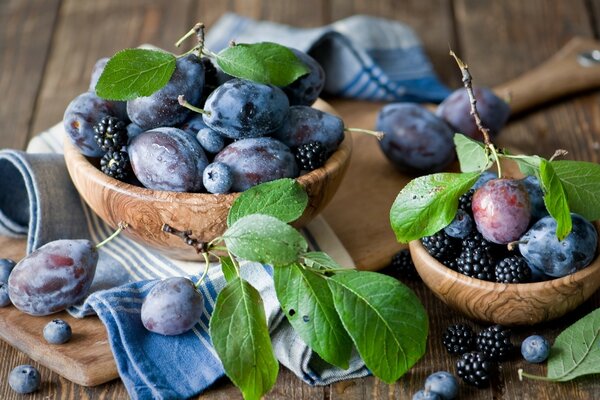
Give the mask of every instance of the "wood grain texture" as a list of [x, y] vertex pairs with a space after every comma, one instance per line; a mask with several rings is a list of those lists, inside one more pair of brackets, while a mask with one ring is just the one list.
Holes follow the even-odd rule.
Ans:
[[[122, 233], [140, 243], [151, 247], [170, 257], [186, 260], [200, 260], [201, 256], [197, 252], [178, 237], [163, 232], [162, 227], [165, 223], [179, 230], [191, 230], [195, 238], [203, 242], [208, 242], [222, 235], [227, 228], [227, 215], [231, 206], [240, 193], [217, 195], [205, 193], [183, 193], [154, 190], [132, 185], [109, 177], [103, 173], [76, 149], [67, 139], [65, 145], [65, 159], [70, 176], [79, 193], [92, 210], [114, 228], [121, 222], [126, 222], [129, 227]], [[302, 227], [322, 211], [334, 196], [348, 167], [352, 150], [352, 138], [347, 136], [336, 151], [330, 156], [325, 165], [297, 178], [298, 182], [305, 188], [308, 195], [308, 204], [301, 218], [293, 224], [297, 227]], [[319, 101], [315, 104], [316, 108], [332, 110], [324, 101]]]
[[0, 2], [0, 93], [2, 93], [3, 104], [0, 108], [0, 148], [24, 148], [30, 134], [31, 122], [49, 51], [60, 0], [11, 0]]

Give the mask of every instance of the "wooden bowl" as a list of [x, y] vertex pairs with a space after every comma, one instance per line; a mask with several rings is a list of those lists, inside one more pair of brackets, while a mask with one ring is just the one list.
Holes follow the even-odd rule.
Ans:
[[[65, 140], [64, 150], [66, 164], [72, 180], [79, 193], [90, 208], [112, 227], [116, 227], [121, 220], [129, 225], [123, 233], [137, 242], [151, 247], [170, 257], [185, 260], [199, 260], [199, 255], [189, 246], [185, 245], [181, 239], [162, 232], [161, 227], [165, 223], [182, 230], [191, 230], [196, 238], [202, 241], [209, 241], [222, 234], [226, 228], [226, 219], [230, 206], [240, 193], [218, 195], [203, 193], [184, 193], [154, 190], [136, 186], [116, 180], [104, 174], [87, 158], [80, 153], [69, 141]], [[302, 227], [323, 210], [337, 190], [348, 167], [352, 148], [352, 141], [350, 135], [346, 135], [345, 139], [323, 167], [296, 178], [298, 182], [306, 188], [310, 200], [302, 217], [292, 225]], [[319, 100], [315, 107], [331, 112], [333, 110], [325, 103]]]
[[[531, 325], [555, 319], [574, 309], [590, 297], [600, 286], [600, 257], [596, 257], [592, 264], [573, 274], [547, 281], [523, 284], [507, 284], [490, 282], [472, 278], [450, 269], [430, 255], [418, 239], [409, 243], [411, 255], [417, 270], [423, 281], [443, 302], [473, 319], [504, 325]], [[600, 224], [595, 223], [596, 229]]]

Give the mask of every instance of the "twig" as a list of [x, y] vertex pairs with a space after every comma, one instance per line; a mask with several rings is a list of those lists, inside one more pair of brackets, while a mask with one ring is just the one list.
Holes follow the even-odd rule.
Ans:
[[194, 248], [198, 254], [204, 254], [209, 250], [206, 242], [199, 241], [191, 236], [193, 232], [189, 231], [182, 231], [172, 227], [167, 224], [163, 224], [162, 231], [171, 234], [180, 238], [184, 241], [184, 243]]

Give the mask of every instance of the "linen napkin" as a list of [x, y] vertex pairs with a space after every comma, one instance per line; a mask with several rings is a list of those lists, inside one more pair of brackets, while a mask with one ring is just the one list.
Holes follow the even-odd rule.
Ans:
[[[223, 375], [223, 369], [211, 345], [207, 330], [209, 317], [217, 295], [225, 283], [219, 269], [212, 267], [201, 288], [206, 304], [206, 311], [200, 323], [187, 334], [168, 338], [146, 331], [141, 324], [139, 313], [144, 297], [158, 279], [170, 276], [196, 276], [201, 268], [200, 263], [183, 262], [167, 258], [122, 236], [102, 248], [96, 275], [89, 298], [83, 304], [68, 311], [79, 318], [96, 312], [105, 325], [120, 375], [132, 398], [184, 398], [198, 394]], [[232, 39], [247, 42], [277, 39], [281, 43], [308, 51], [323, 65], [328, 76], [326, 90], [335, 95], [375, 100], [441, 101], [449, 91], [437, 80], [414, 32], [400, 23], [363, 16], [352, 17], [322, 28], [299, 29], [271, 23], [254, 21], [227, 13], [208, 31], [207, 44], [213, 51], [223, 47]], [[61, 238], [89, 238], [96, 243], [108, 236], [112, 229], [102, 222], [81, 200], [70, 182], [61, 153], [64, 134], [62, 124], [58, 125], [32, 139], [27, 153], [11, 150], [0, 150], [0, 235], [27, 236], [27, 251], [31, 252], [49, 241]], [[276, 299], [269, 267], [248, 263], [243, 268], [244, 276], [262, 293], [275, 352], [280, 362], [309, 384], [324, 385], [340, 380], [366, 376], [369, 372], [355, 353], [349, 369], [344, 371], [326, 364], [303, 343], [284, 318]], [[352, 261], [335, 235], [323, 219], [317, 218], [302, 232], [313, 248], [326, 251], [342, 265], [352, 266]]]

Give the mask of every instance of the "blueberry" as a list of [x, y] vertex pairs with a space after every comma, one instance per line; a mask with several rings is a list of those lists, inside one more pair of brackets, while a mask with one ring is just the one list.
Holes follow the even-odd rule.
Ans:
[[43, 330], [43, 335], [46, 341], [51, 344], [62, 344], [67, 342], [71, 339], [72, 335], [72, 330], [70, 326], [66, 321], [59, 319], [54, 319], [45, 326]]
[[203, 182], [206, 189], [209, 193], [220, 194], [228, 192], [232, 185], [233, 179], [231, 170], [229, 166], [220, 162], [215, 162], [208, 165], [203, 172]]
[[534, 268], [544, 272], [547, 276], [558, 277], [566, 276], [589, 265], [595, 256], [598, 239], [598, 234], [594, 226], [578, 214], [571, 213], [572, 221], [572, 231], [560, 242], [556, 235], [556, 221], [550, 216], [543, 217], [534, 224], [520, 239], [519, 250], [533, 270]]
[[9, 386], [15, 391], [20, 394], [25, 394], [37, 391], [40, 387], [41, 379], [39, 371], [34, 367], [30, 365], [21, 365], [14, 368], [9, 375]]
[[8, 282], [8, 280], [9, 276], [13, 269], [16, 264], [13, 260], [6, 258], [2, 259], [0, 259], [0, 282], [4, 282], [4, 283]]
[[3, 282], [0, 282], [0, 307], [5, 307], [11, 304], [11, 303], [8, 291], [8, 284]]
[[539, 182], [538, 178], [534, 176], [528, 176], [522, 180], [522, 181], [528, 193], [530, 201], [530, 206], [532, 218], [536, 220], [548, 215], [548, 212], [545, 206], [543, 197], [544, 195]]
[[442, 400], [442, 399], [437, 393], [426, 391], [428, 390], [420, 390], [414, 394], [412, 398], [412, 400]]
[[456, 238], [463, 239], [468, 236], [471, 231], [473, 227], [473, 222], [471, 216], [464, 211], [459, 208], [453, 220], [449, 225], [444, 228], [444, 231], [450, 236]]
[[456, 398], [458, 394], [458, 382], [455, 376], [445, 371], [440, 371], [432, 374], [426, 379], [424, 387], [426, 392], [427, 391], [438, 394], [442, 400], [451, 400]]
[[534, 363], [540, 363], [544, 361], [548, 358], [550, 351], [550, 345], [547, 339], [541, 336], [537, 335], [533, 335], [528, 337], [522, 342], [521, 347], [521, 352], [524, 358], [527, 362]]

